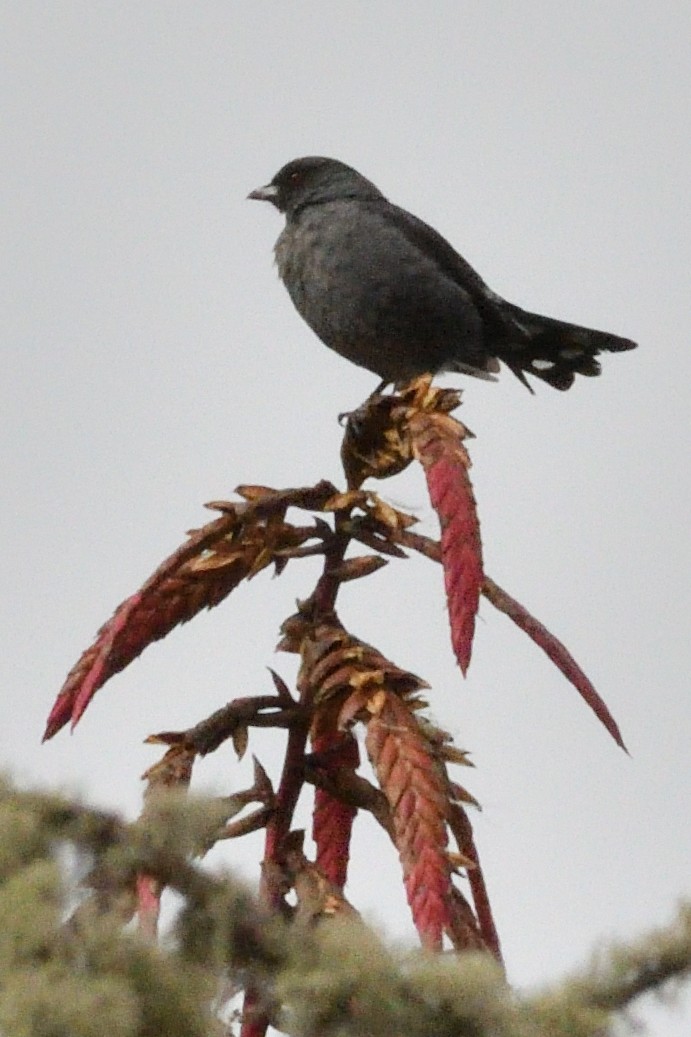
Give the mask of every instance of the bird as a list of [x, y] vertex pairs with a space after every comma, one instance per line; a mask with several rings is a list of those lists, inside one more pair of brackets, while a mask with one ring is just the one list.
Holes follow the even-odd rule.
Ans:
[[577, 374], [591, 377], [600, 374], [599, 353], [632, 350], [637, 344], [626, 338], [529, 312], [497, 295], [443, 236], [416, 216], [390, 202], [376, 185], [344, 162], [323, 156], [306, 156], [287, 162], [268, 184], [251, 191], [247, 198], [269, 202], [285, 215], [285, 225], [274, 248], [278, 272], [298, 312], [323, 343], [348, 360], [380, 376], [380, 387], [402, 384], [420, 375], [454, 371], [494, 381], [502, 361], [532, 393], [531, 375], [562, 391], [571, 387]]

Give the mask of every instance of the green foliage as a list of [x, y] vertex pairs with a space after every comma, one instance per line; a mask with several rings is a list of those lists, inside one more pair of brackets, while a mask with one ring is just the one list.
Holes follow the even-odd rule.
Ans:
[[[529, 999], [512, 993], [494, 958], [481, 954], [440, 955], [391, 953], [362, 923], [346, 915], [308, 927], [268, 917], [244, 887], [229, 877], [216, 878], [189, 862], [233, 809], [231, 801], [193, 803], [171, 796], [147, 807], [146, 820], [129, 826], [117, 818], [52, 795], [21, 792], [4, 783], [0, 785], [0, 1032], [5, 1037], [186, 1037], [210, 1037], [225, 1031], [210, 1007], [219, 1002], [223, 983], [251, 984], [276, 1026], [297, 1037], [448, 1037], [601, 1037], [633, 1000], [644, 992], [679, 983], [691, 972], [691, 904], [682, 907], [675, 923], [632, 946], [604, 953], [584, 973]], [[133, 882], [137, 873], [146, 873], [180, 892], [184, 903], [169, 947], [162, 949], [122, 923], [134, 911]], [[57, 848], [70, 844], [91, 867], [79, 905], [70, 912], [75, 890], [70, 890]]]

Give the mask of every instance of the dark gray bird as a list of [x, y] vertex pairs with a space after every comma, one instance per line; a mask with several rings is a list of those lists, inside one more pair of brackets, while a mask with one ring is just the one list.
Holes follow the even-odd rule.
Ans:
[[560, 390], [569, 389], [576, 374], [591, 376], [601, 373], [597, 357], [602, 351], [617, 352], [635, 348], [633, 341], [528, 312], [500, 298], [440, 234], [415, 216], [389, 202], [375, 185], [343, 162], [323, 157], [303, 157], [287, 163], [268, 184], [251, 192], [248, 198], [269, 201], [286, 215], [286, 224], [274, 247], [279, 273], [300, 315], [326, 345], [351, 361], [379, 375], [383, 382], [402, 382], [423, 373], [453, 370], [492, 380], [501, 359], [530, 390], [526, 374], [534, 375]]

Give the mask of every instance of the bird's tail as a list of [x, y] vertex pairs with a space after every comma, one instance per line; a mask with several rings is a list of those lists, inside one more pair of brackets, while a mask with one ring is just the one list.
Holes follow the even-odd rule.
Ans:
[[608, 333], [586, 328], [528, 312], [506, 302], [504, 310], [506, 339], [497, 349], [498, 356], [530, 391], [532, 391], [525, 374], [534, 375], [560, 390], [569, 389], [578, 373], [590, 377], [599, 375], [601, 370], [597, 357], [602, 352], [619, 352], [635, 348], [636, 342]]

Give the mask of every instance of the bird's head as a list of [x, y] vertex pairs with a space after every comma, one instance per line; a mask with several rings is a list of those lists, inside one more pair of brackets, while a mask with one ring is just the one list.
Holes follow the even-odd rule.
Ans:
[[351, 198], [360, 199], [378, 199], [383, 197], [377, 187], [351, 167], [337, 160], [325, 157], [311, 156], [293, 160], [282, 167], [268, 184], [250, 192], [247, 198], [268, 201], [288, 216], [294, 215], [305, 206], [336, 200]]

